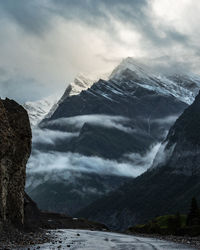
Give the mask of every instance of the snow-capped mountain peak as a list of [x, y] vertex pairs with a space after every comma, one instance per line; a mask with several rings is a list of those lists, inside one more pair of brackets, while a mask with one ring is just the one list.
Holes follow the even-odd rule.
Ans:
[[152, 62], [148, 61], [148, 64], [144, 61], [135, 59], [130, 57], [125, 59], [114, 69], [109, 78], [116, 82], [121, 82], [128, 81], [131, 85], [133, 84], [156, 92], [162, 94], [167, 95], [171, 95], [184, 102], [188, 104], [192, 103], [200, 88], [200, 77], [196, 75], [192, 74], [175, 74], [171, 75], [162, 73], [163, 74], [159, 74], [149, 66]]
[[90, 77], [87, 77], [82, 74], [78, 74], [75, 78], [73, 82], [71, 84], [70, 82], [71, 90], [69, 94], [71, 97], [71, 95], [75, 95], [79, 94], [82, 90], [85, 90], [92, 86], [92, 84], [98, 79], [94, 79]]
[[[110, 79], [108, 85], [104, 87], [116, 93], [116, 90], [120, 96], [124, 94], [124, 92], [120, 90], [120, 85], [126, 84], [131, 89], [137, 87], [141, 87], [158, 93], [159, 94], [170, 96], [173, 96], [179, 100], [186, 103], [190, 105], [192, 103], [200, 88], [200, 76], [192, 74], [171, 74], [173, 75], [165, 74], [159, 74], [152, 70], [151, 64], [150, 60], [146, 61], [140, 60], [135, 59], [131, 57], [128, 57], [121, 62], [112, 72], [108, 78], [107, 74], [94, 77], [87, 77], [83, 74], [78, 74], [72, 83], [68, 84], [66, 90], [61, 98], [46, 98], [42, 100], [35, 102], [27, 102], [24, 106], [28, 111], [32, 126], [37, 125], [42, 119], [46, 118], [50, 118], [54, 113], [58, 107], [67, 97], [80, 94], [84, 90], [91, 88], [91, 86], [101, 78], [105, 80]], [[110, 98], [109, 94], [101, 93], [105, 98]], [[88, 91], [92, 94], [94, 94], [94, 91]], [[95, 94], [98, 94], [103, 91], [97, 90], [101, 92]]]
[[50, 118], [51, 116], [55, 111], [59, 105], [66, 97], [74, 95], [78, 95], [82, 90], [85, 90], [89, 88], [97, 79], [90, 79], [86, 77], [82, 74], [77, 75], [77, 76], [72, 83], [68, 84], [68, 85], [62, 97], [61, 98], [57, 95], [53, 95], [45, 98], [41, 100], [31, 102], [27, 102], [23, 105], [24, 107], [27, 111], [28, 112], [31, 125], [33, 127], [37, 126], [44, 118]]
[[121, 63], [114, 69], [109, 78], [112, 79], [117, 79], [121, 78], [121, 74], [122, 75], [124, 71], [129, 70], [133, 72], [134, 72], [136, 77], [142, 79], [149, 79], [152, 75], [149, 70], [144, 64], [140, 63], [135, 59], [131, 57], [129, 57], [124, 59], [123, 59]]
[[52, 107], [59, 99], [58, 95], [54, 95], [47, 97], [41, 100], [29, 102], [24, 103], [23, 107], [27, 110], [29, 116], [30, 122], [32, 127], [35, 127], [41, 120], [45, 118], [45, 117], [48, 113]]

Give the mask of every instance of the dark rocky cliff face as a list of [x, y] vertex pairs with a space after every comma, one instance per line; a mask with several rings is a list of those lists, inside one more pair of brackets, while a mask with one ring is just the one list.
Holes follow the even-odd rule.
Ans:
[[[170, 168], [171, 172], [183, 174], [189, 176], [200, 176], [200, 170], [199, 166], [200, 160], [200, 131], [199, 133], [200, 125], [200, 93], [196, 98], [193, 104], [187, 108], [184, 112], [177, 120], [170, 130], [167, 137], [163, 143], [163, 150], [159, 151], [154, 161], [154, 167], [163, 166]], [[164, 156], [164, 160], [161, 160], [160, 154]], [[170, 155], [167, 154], [170, 153]]]
[[20, 226], [24, 224], [24, 192], [26, 172], [26, 164], [31, 152], [31, 130], [29, 120], [27, 113], [24, 108], [12, 100], [7, 99], [5, 100], [0, 100], [0, 218], [1, 226], [7, 223], [10, 223], [16, 226]]

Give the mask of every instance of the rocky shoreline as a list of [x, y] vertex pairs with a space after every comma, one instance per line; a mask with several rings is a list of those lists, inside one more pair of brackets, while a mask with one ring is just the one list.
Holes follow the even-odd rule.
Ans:
[[14, 231], [4, 232], [0, 234], [0, 249], [9, 250], [22, 248], [26, 246], [28, 250], [28, 246], [30, 246], [30, 247], [34, 245], [41, 244], [48, 242], [50, 242], [52, 237], [50, 233], [49, 232], [45, 230], [41, 230], [37, 232], [21, 232], [17, 230]]
[[[166, 235], [150, 234], [133, 234], [135, 235], [143, 237], [154, 238], [156, 238], [162, 240], [171, 241], [175, 243], [178, 243], [190, 246], [190, 247], [194, 247], [196, 249], [200, 249], [200, 236], [194, 237], [186, 236], [182, 236]], [[130, 234], [129, 232], [128, 234]]]
[[[67, 216], [63, 214], [59, 214], [51, 212], [40, 212], [39, 223], [40, 221], [40, 228], [36, 227], [31, 229], [30, 227], [26, 230], [18, 230], [12, 226], [7, 226], [0, 234], [0, 249], [8, 250], [15, 249], [28, 249], [40, 244], [49, 243], [55, 244], [59, 241], [51, 231], [51, 230], [72, 229], [78, 229], [96, 231], [109, 231], [107, 227], [100, 223], [92, 222], [82, 218], [74, 218]], [[39, 250], [39, 245], [38, 248]], [[29, 225], [30, 226], [30, 222]]]
[[184, 236], [176, 236], [171, 235], [167, 236], [159, 236], [159, 239], [161, 239], [176, 242], [174, 243], [179, 243], [191, 246], [191, 247], [195, 247], [196, 249], [200, 249], [200, 236], [196, 237]]

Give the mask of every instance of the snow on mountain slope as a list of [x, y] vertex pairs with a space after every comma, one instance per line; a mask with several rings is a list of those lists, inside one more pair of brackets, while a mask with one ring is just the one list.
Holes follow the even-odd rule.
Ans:
[[[114, 69], [109, 78], [111, 79], [113, 78], [118, 79], [122, 76], [123, 70], [124, 72], [127, 68], [128, 69], [134, 72], [138, 79], [149, 79], [151, 76], [151, 74], [148, 68], [145, 64], [143, 64], [135, 59], [131, 57], [127, 57], [129, 58], [126, 58]], [[153, 78], [153, 75], [152, 76]]]
[[88, 78], [83, 75], [84, 74], [79, 74], [74, 80], [74, 82], [70, 84], [71, 86], [70, 96], [79, 94], [82, 90], [85, 90], [92, 86], [93, 83], [99, 79], [94, 79], [90, 77]]
[[[136, 85], [156, 92], [163, 95], [170, 95], [176, 97], [177, 99], [190, 105], [194, 100], [200, 88], [200, 76], [192, 74], [176, 74], [170, 75], [158, 74], [152, 71], [148, 65], [144, 62], [128, 57], [121, 62], [113, 71], [108, 78], [114, 83], [115, 87], [113, 89], [112, 83], [106, 87], [115, 92], [119, 91], [118, 95], [122, 95], [125, 93], [121, 93], [117, 87], [122, 82], [127, 80], [128, 73], [131, 77], [127, 84], [132, 85]], [[86, 90], [92, 86], [94, 82], [97, 82], [100, 77], [87, 77], [80, 73], [74, 80], [73, 82], [68, 85], [63, 95], [60, 99], [55, 96], [51, 96], [42, 100], [34, 102], [27, 102], [23, 105], [28, 112], [32, 126], [36, 126], [39, 122], [45, 118], [50, 118], [56, 110], [61, 103], [69, 96], [77, 95], [81, 93], [81, 91]], [[104, 93], [101, 94], [106, 98], [110, 97]], [[107, 79], [107, 74], [100, 78]]]
[[152, 71], [149, 66], [134, 59], [135, 58], [128, 57], [121, 62], [113, 71], [110, 76], [110, 79], [116, 82], [122, 81], [127, 79], [127, 74], [131, 74], [131, 80], [129, 84], [135, 84], [144, 88], [155, 91], [158, 93], [166, 95], [171, 95], [184, 102], [190, 105], [194, 100], [200, 88], [200, 77], [194, 74], [175, 74], [171, 75], [167, 74], [158, 74]]
[[70, 83], [67, 87], [62, 97], [58, 97], [58, 95], [50, 96], [42, 100], [40, 100], [33, 102], [27, 102], [23, 105], [24, 107], [27, 111], [29, 115], [31, 126], [34, 127], [38, 125], [40, 121], [44, 119], [44, 118], [48, 118], [52, 115], [59, 105], [66, 97], [74, 95], [78, 95], [81, 91], [88, 89], [98, 78], [90, 79], [91, 78], [86, 78], [83, 74], [79, 74], [74, 80], [74, 82]]
[[55, 103], [54, 104], [44, 118], [50, 118], [56, 110], [61, 103], [69, 96], [77, 95], [81, 93], [81, 91], [85, 90], [92, 86], [93, 83], [99, 79], [94, 79], [86, 78], [83, 74], [79, 74], [74, 80], [74, 82], [70, 83], [67, 87], [64, 93], [60, 99]]
[[30, 122], [32, 127], [36, 126], [48, 113], [52, 107], [58, 100], [59, 98], [56, 96], [51, 96], [41, 100], [40, 100], [33, 102], [27, 102], [23, 105], [24, 107], [27, 111], [29, 116]]

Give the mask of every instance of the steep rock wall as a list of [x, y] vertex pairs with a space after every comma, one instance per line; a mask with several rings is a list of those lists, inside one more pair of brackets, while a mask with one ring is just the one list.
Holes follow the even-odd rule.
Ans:
[[6, 223], [10, 223], [16, 226], [20, 226], [24, 224], [24, 192], [26, 173], [26, 164], [31, 152], [31, 130], [29, 120], [27, 113], [22, 106], [21, 106], [14, 101], [9, 99], [3, 100], [0, 99], [0, 218], [1, 226]]

